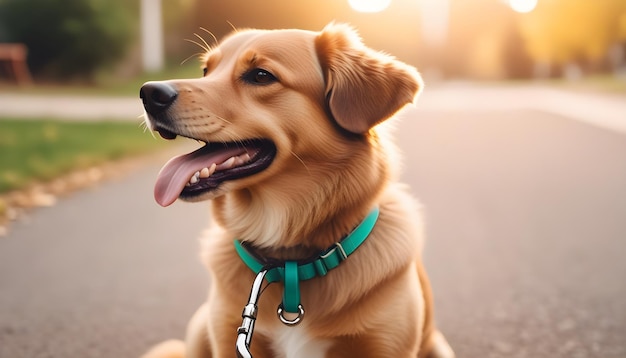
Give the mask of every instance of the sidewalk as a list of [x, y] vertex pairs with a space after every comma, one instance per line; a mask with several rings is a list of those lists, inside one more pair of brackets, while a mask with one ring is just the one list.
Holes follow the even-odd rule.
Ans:
[[137, 97], [105, 97], [83, 96], [53, 95], [31, 95], [8, 93], [0, 93], [0, 117], [12, 117], [35, 118], [39, 117], [64, 119], [69, 120], [90, 120], [107, 119], [136, 121], [143, 113], [142, 101]]
[[586, 93], [553, 88], [543, 85], [493, 85], [470, 83], [453, 82], [426, 88], [416, 107], [421, 110], [452, 111], [495, 111], [534, 110], [578, 120], [600, 127], [620, 132], [626, 133], [626, 96], [597, 93]]
[[[626, 97], [617, 95], [568, 91], [540, 85], [494, 85], [466, 82], [447, 82], [427, 86], [417, 104], [418, 110], [455, 111], [490, 111], [535, 110], [570, 118], [615, 131], [626, 133]], [[136, 121], [144, 112], [139, 97], [105, 97], [53, 95], [29, 95], [2, 93], [0, 97], [0, 117], [48, 117], [72, 120], [87, 120], [108, 119]]]

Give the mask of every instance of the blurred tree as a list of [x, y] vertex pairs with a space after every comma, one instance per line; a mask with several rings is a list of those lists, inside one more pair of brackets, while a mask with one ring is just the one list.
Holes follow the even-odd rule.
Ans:
[[129, 6], [125, 0], [0, 0], [0, 21], [4, 28], [4, 34], [0, 41], [20, 42], [26, 44], [29, 50], [28, 62], [31, 69], [35, 74], [57, 79], [67, 77], [90, 79], [100, 67], [113, 64], [117, 60], [121, 58], [132, 38], [133, 19], [130, 15]]
[[619, 30], [621, 18], [626, 14], [626, 0], [545, 0], [539, 2], [535, 10], [520, 17], [521, 32], [525, 40], [527, 51], [536, 62], [554, 65], [561, 65], [574, 62], [578, 62], [582, 64], [591, 64], [605, 58], [609, 47], [619, 40]]
[[[219, 39], [236, 28], [263, 28], [267, 29], [288, 28], [297, 28], [318, 31], [331, 21], [348, 23], [356, 28], [366, 44], [372, 48], [390, 53], [402, 60], [413, 64], [417, 63], [420, 26], [418, 2], [414, 0], [393, 0], [387, 10], [377, 13], [360, 13], [353, 10], [347, 0], [269, 0], [259, 1], [241, 0], [215, 1], [197, 0], [192, 15], [187, 22], [190, 27], [188, 33], [198, 32], [200, 26], [209, 30]], [[208, 41], [212, 41], [212, 37], [200, 30], [200, 32]], [[194, 46], [189, 46], [189, 55], [197, 50]]]
[[525, 53], [518, 49], [523, 46], [515, 25], [515, 15], [508, 5], [499, 0], [450, 0], [450, 18], [449, 33], [446, 46], [440, 63], [448, 77], [470, 77], [488, 79], [494, 79], [513, 76], [522, 77], [529, 71], [525, 69], [527, 59]]
[[[189, 43], [183, 39], [193, 37], [194, 40], [198, 40], [195, 36], [191, 36], [195, 31], [208, 36], [204, 31], [199, 30], [198, 26], [204, 26], [202, 25], [193, 24], [193, 20], [196, 15], [194, 12], [196, 3], [196, 0], [177, 0], [175, 1], [162, 1], [163, 26], [164, 30], [165, 51], [166, 57], [170, 58], [172, 63], [177, 65], [191, 54], [187, 52]], [[205, 0], [200, 0], [197, 2], [212, 3]]]

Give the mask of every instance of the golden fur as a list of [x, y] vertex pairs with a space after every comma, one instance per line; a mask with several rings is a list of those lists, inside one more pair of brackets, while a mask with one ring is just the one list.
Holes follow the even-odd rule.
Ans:
[[[418, 357], [446, 358], [455, 356], [433, 324], [430, 288], [421, 261], [423, 238], [419, 209], [404, 186], [397, 183], [396, 150], [382, 123], [406, 104], [412, 102], [422, 86], [420, 76], [414, 68], [364, 46], [356, 33], [347, 25], [331, 24], [320, 32], [296, 30], [243, 30], [231, 35], [205, 56], [206, 77], [198, 79], [168, 81], [178, 89], [179, 95], [169, 112], [175, 119], [174, 133], [209, 142], [225, 142], [256, 138], [270, 138], [277, 148], [276, 157], [268, 168], [255, 175], [227, 182], [199, 199], [212, 199], [212, 227], [202, 242], [202, 257], [210, 273], [211, 285], [209, 297], [190, 322], [185, 343], [169, 341], [155, 347], [143, 357], [234, 357], [236, 333], [254, 276], [237, 255], [233, 246], [233, 238], [244, 240], [265, 257], [294, 260], [311, 257], [338, 241], [355, 227], [376, 204], [380, 209], [379, 220], [365, 243], [343, 263], [324, 277], [301, 282], [301, 295], [306, 314], [300, 326], [310, 339], [324, 341], [327, 345], [326, 357]], [[255, 358], [283, 356], [275, 341], [278, 330], [285, 329], [276, 316], [276, 308], [282, 297], [282, 284], [271, 284], [261, 297], [257, 322], [251, 349]], [[261, 68], [275, 75], [278, 82], [263, 86], [253, 86], [240, 80], [241, 75], [254, 68]]]

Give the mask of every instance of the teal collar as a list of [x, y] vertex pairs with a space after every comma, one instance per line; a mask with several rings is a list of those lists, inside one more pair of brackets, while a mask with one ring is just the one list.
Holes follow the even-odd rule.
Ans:
[[314, 260], [303, 263], [296, 261], [286, 261], [280, 265], [269, 268], [254, 257], [242, 244], [238, 239], [234, 241], [235, 249], [242, 260], [256, 275], [264, 269], [268, 270], [265, 277], [269, 283], [284, 281], [283, 302], [279, 308], [279, 312], [283, 307], [286, 312], [303, 314], [303, 309], [300, 303], [300, 295], [299, 282], [317, 277], [322, 277], [349, 257], [368, 237], [376, 223], [379, 215], [379, 210], [376, 206], [359, 225], [347, 236], [327, 249]]

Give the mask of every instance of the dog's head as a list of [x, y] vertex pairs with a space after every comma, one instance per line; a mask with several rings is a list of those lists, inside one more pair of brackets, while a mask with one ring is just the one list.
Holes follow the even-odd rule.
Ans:
[[203, 57], [204, 76], [200, 78], [146, 83], [142, 86], [141, 93], [148, 127], [167, 139], [173, 139], [177, 136], [187, 137], [206, 143], [205, 147], [170, 160], [161, 170], [155, 188], [155, 198], [160, 205], [168, 206], [178, 198], [193, 201], [215, 198], [225, 193], [245, 189], [249, 193], [262, 186], [264, 191], [275, 189], [275, 193], [296, 192], [323, 200], [344, 183], [359, 189], [358, 176], [378, 176], [384, 163], [372, 163], [371, 153], [376, 151], [377, 135], [373, 127], [391, 116], [406, 104], [412, 102], [421, 87], [421, 80], [415, 69], [364, 46], [356, 33], [348, 25], [330, 24], [321, 32], [294, 30], [245, 30], [234, 33]]

